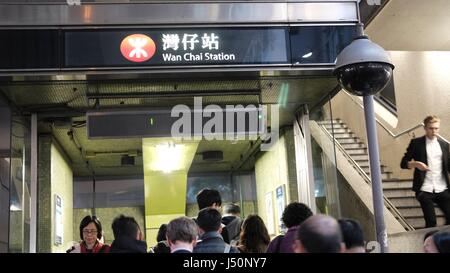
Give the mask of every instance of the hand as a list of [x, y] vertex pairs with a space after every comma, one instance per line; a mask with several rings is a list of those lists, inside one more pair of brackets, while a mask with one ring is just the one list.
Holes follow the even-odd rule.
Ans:
[[415, 165], [412, 165], [422, 171], [430, 171], [429, 167], [425, 164], [422, 162], [418, 161], [414, 161], [413, 164]]

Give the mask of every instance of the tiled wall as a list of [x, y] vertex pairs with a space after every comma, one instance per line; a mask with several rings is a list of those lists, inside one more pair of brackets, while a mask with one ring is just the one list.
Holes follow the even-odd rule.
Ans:
[[[73, 218], [72, 214], [73, 208], [73, 174], [61, 149], [59, 149], [56, 143], [53, 143], [51, 136], [39, 136], [38, 181], [38, 239], [37, 252], [64, 252], [72, 244], [73, 238]], [[54, 210], [55, 195], [58, 195], [63, 200], [63, 209], [62, 213], [63, 221], [63, 241], [61, 245], [55, 245], [55, 208]]]

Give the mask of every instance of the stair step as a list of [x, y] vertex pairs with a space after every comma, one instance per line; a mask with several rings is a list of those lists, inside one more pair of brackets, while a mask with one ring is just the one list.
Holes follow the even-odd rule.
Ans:
[[324, 124], [339, 123], [343, 123], [341, 119], [332, 119], [334, 120], [326, 119], [328, 120], [319, 121], [320, 124]]
[[347, 153], [351, 154], [356, 153], [367, 154], [367, 149], [365, 148], [360, 147], [356, 147], [354, 148], [346, 148], [344, 149], [348, 152]]
[[[338, 138], [337, 136], [336, 140], [342, 145], [343, 144], [354, 144], [359, 143], [359, 139], [357, 137], [347, 138]], [[345, 150], [345, 147], [344, 148]]]
[[413, 197], [392, 197], [388, 199], [392, 202], [392, 204], [398, 209], [404, 207], [420, 207], [420, 205], [418, 201]]
[[[370, 167], [367, 162], [367, 165], [360, 165], [359, 163], [359, 165], [366, 173], [370, 173]], [[390, 173], [392, 172], [388, 172], [387, 167], [382, 165], [380, 166], [381, 172], [382, 173]], [[390, 178], [386, 178], [384, 179], [388, 179]]]
[[[423, 213], [421, 208], [419, 207], [420, 208], [413, 207], [415, 208], [402, 208], [398, 209], [398, 210], [403, 217], [423, 217]], [[436, 208], [435, 211], [436, 215], [439, 216], [444, 216], [443, 212], [440, 209]]]
[[340, 126], [341, 127], [334, 127], [333, 125], [333, 129], [330, 125], [330, 127], [326, 128], [331, 134], [333, 132], [336, 136], [336, 134], [347, 133], [351, 133], [351, 132], [348, 128]]
[[368, 155], [366, 151], [366, 149], [362, 148], [354, 148], [350, 149], [345, 149], [348, 154], [351, 155]]
[[349, 131], [350, 129], [344, 124], [332, 124], [334, 125], [328, 124], [329, 125], [325, 124], [322, 124], [322, 126], [324, 126], [326, 130], [330, 132], [331, 134], [332, 130], [334, 132], [338, 132], [335, 130], [345, 130]]
[[390, 179], [385, 181], [386, 182], [412, 182], [412, 179], [405, 179], [394, 178]]
[[334, 135], [334, 136], [336, 139], [347, 138], [356, 138], [356, 135], [354, 133], [348, 132], [342, 132], [344, 133], [339, 132], [335, 132]]
[[[419, 217], [407, 218], [405, 216], [406, 221], [416, 229], [420, 229], [425, 227], [425, 221], [423, 218], [423, 216]], [[442, 216], [438, 216], [436, 220], [437, 220], [437, 226], [443, 226], [445, 223], [445, 218]]]
[[[381, 174], [381, 180], [390, 178], [391, 177], [391, 173], [389, 172], [384, 172], [382, 173]], [[370, 173], [367, 173], [366, 171], [367, 176], [371, 179]]]
[[412, 191], [411, 188], [404, 189], [402, 188], [392, 188], [390, 189], [384, 189], [383, 192], [385, 196], [389, 198], [396, 197], [411, 197], [415, 198], [415, 192]]
[[343, 148], [347, 150], [347, 149], [352, 148], [362, 148], [366, 149], [365, 145], [363, 145], [365, 144], [361, 142], [358, 142], [354, 143], [340, 143]]
[[407, 189], [411, 190], [412, 188], [412, 181], [398, 182], [391, 182], [388, 180], [383, 180], [383, 189]]
[[369, 159], [369, 156], [366, 154], [353, 154], [355, 155], [351, 155], [352, 159], [358, 162], [359, 163], [361, 162], [362, 163], [366, 161], [367, 163]]

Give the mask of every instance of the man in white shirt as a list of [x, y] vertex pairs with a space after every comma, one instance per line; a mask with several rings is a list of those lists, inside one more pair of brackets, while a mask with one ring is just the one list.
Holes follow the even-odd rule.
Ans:
[[424, 119], [425, 136], [411, 140], [406, 152], [401, 162], [401, 168], [406, 169], [414, 168], [413, 189], [416, 193], [416, 199], [420, 202], [424, 215], [426, 227], [432, 227], [436, 226], [436, 217], [434, 207], [435, 202], [444, 213], [446, 220], [446, 225], [450, 225], [450, 203], [449, 180], [448, 173], [450, 168], [449, 165], [449, 145], [444, 141], [438, 139], [438, 135], [440, 126], [440, 121], [438, 117], [434, 116], [429, 116]]

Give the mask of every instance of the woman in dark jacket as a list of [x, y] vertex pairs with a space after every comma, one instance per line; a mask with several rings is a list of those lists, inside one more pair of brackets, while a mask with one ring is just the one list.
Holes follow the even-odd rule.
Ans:
[[244, 221], [242, 226], [238, 248], [241, 253], [265, 253], [265, 252], [270, 241], [270, 237], [268, 233], [267, 229], [262, 219], [257, 215], [249, 215]]

